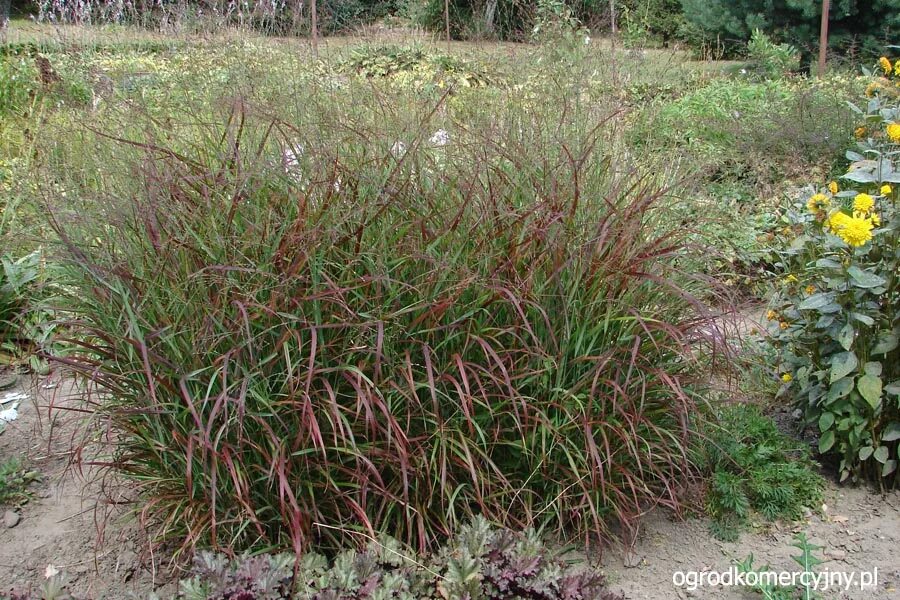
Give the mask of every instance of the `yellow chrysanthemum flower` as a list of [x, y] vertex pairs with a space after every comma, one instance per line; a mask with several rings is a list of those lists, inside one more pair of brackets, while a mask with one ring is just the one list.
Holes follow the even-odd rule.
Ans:
[[786, 321], [781, 321], [779, 324], [780, 329], [785, 330], [789, 328], [789, 323], [785, 322]]
[[886, 128], [886, 132], [888, 136], [892, 141], [896, 143], [900, 143], [900, 123], [893, 122], [888, 124]]
[[805, 288], [804, 292], [805, 291], [807, 295], [811, 295], [815, 293], [816, 289], [814, 285], [809, 285]]
[[892, 193], [892, 189], [890, 185], [889, 184], [885, 184], [881, 186], [880, 191], [881, 195], [886, 196], [890, 195]]
[[833, 195], [838, 193], [839, 189], [838, 184], [836, 181], [831, 181], [828, 186], [829, 191], [833, 194]]
[[866, 137], [867, 129], [863, 126], [859, 126], [861, 127], [856, 128], [854, 132], [854, 136], [858, 139], [862, 139], [862, 138]]
[[798, 279], [795, 275], [791, 274], [790, 274], [784, 278], [784, 283], [786, 284], [790, 284], [795, 283], [799, 280]]
[[830, 205], [830, 200], [825, 194], [817, 193], [808, 199], [807, 204], [807, 208], [812, 214], [827, 209]]
[[890, 75], [893, 69], [893, 66], [890, 60], [886, 57], [883, 56], [879, 58], [879, 64], [886, 75]]
[[793, 379], [792, 375], [789, 373], [785, 373], [781, 376], [781, 380], [785, 383], [790, 383]]
[[832, 232], [839, 236], [846, 243], [852, 247], [858, 247], [863, 245], [872, 239], [872, 230], [874, 226], [873, 222], [869, 219], [863, 218], [856, 216], [851, 217], [841, 212], [837, 212], [829, 218], [828, 225]]
[[853, 208], [854, 212], [858, 212], [866, 214], [870, 212], [874, 207], [875, 203], [874, 199], [871, 195], [864, 193], [860, 193], [855, 196], [853, 203]]
[[774, 310], [770, 309], [766, 312], [766, 316], [767, 320], [774, 320], [777, 318], [777, 314]]

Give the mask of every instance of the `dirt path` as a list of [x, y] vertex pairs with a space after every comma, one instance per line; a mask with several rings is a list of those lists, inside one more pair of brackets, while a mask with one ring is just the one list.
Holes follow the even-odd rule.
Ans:
[[[166, 580], [153, 570], [153, 557], [144, 555], [141, 532], [138, 527], [121, 520], [123, 512], [107, 499], [100, 484], [91, 473], [76, 473], [70, 466], [72, 440], [79, 415], [59, 408], [73, 405], [72, 398], [82, 394], [71, 382], [54, 378], [35, 380], [23, 377], [17, 387], [9, 390], [27, 393], [31, 399], [20, 404], [18, 419], [8, 424], [0, 439], [0, 457], [20, 456], [42, 473], [42, 481], [31, 486], [35, 498], [15, 511], [20, 521], [12, 528], [0, 522], [0, 597], [14, 589], [41, 589], [49, 565], [60, 571], [68, 582], [68, 591], [77, 597], [96, 598], [143, 598]], [[171, 586], [159, 590], [170, 595], [175, 591]]]
[[624, 594], [627, 599], [663, 600], [689, 598], [730, 599], [760, 599], [760, 595], [746, 590], [706, 587], [690, 591], [673, 583], [673, 574], [677, 571], [725, 571], [736, 561], [744, 560], [751, 554], [758, 569], [767, 564], [775, 571], [798, 571], [799, 567], [790, 557], [799, 553], [791, 544], [795, 533], [803, 531], [814, 544], [825, 547], [817, 554], [826, 561], [817, 568], [818, 572], [836, 571], [853, 572], [878, 570], [878, 588], [861, 591], [858, 587], [845, 592], [828, 590], [820, 595], [825, 598], [884, 599], [900, 599], [900, 492], [894, 491], [883, 496], [864, 487], [841, 487], [829, 482], [825, 495], [826, 511], [809, 515], [805, 522], [762, 524], [745, 534], [735, 543], [720, 542], [710, 535], [706, 518], [676, 523], [662, 514], [653, 514], [645, 520], [633, 555], [638, 567], [626, 568], [623, 552], [608, 552], [601, 567], [607, 576], [613, 589]]

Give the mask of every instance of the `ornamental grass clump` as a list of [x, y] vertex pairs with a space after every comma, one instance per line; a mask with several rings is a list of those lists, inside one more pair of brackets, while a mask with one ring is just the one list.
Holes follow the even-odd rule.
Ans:
[[853, 108], [863, 122], [856, 129], [857, 147], [845, 154], [851, 163], [841, 185], [836, 181], [810, 195], [804, 209], [799, 205], [789, 214], [799, 234], [782, 254], [780, 289], [768, 314], [773, 342], [780, 351], [779, 374], [812, 424], [820, 430], [819, 451], [837, 454], [842, 479], [866, 476], [878, 479], [896, 477], [900, 436], [900, 310], [900, 262], [898, 194], [900, 187], [900, 139], [891, 135], [891, 127], [900, 120], [900, 96], [895, 91], [900, 78], [888, 58], [881, 59], [879, 86], [866, 88], [867, 108]]
[[[527, 132], [514, 114], [484, 115], [486, 125], [468, 130], [446, 122], [448, 144], [431, 144], [433, 107], [420, 108], [421, 128], [409, 135], [398, 153], [396, 132], [355, 125], [350, 111], [341, 123], [310, 119], [307, 129], [264, 117], [239, 104], [204, 136], [145, 125], [139, 142], [90, 138], [96, 163], [78, 206], [53, 214], [65, 249], [73, 336], [81, 349], [63, 359], [94, 384], [89, 406], [110, 454], [101, 461], [134, 484], [143, 520], [164, 539], [228, 550], [336, 548], [383, 532], [418, 548], [433, 548], [475, 514], [515, 529], [534, 525], [586, 539], [630, 530], [650, 506], [680, 507], [682, 487], [696, 475], [687, 450], [697, 422], [699, 385], [715, 340], [709, 313], [690, 294], [696, 282], [676, 268], [687, 261], [686, 227], [669, 217], [672, 201], [658, 180], [624, 170], [603, 157], [612, 136], [602, 124], [573, 132], [571, 121], [536, 121]], [[295, 148], [286, 168], [283, 148]]]

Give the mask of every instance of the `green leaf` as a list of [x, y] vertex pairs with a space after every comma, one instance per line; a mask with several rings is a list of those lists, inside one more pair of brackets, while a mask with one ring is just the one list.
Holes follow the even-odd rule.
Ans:
[[841, 268], [841, 263], [832, 259], [826, 258], [821, 258], [816, 261], [815, 266], [819, 268], [832, 268], [837, 269]]
[[853, 344], [855, 337], [855, 329], [849, 322], [841, 329], [837, 340], [845, 350], [850, 350]]
[[819, 453], [823, 454], [832, 448], [834, 444], [835, 440], [835, 435], [834, 430], [829, 430], [821, 436], [819, 440], [818, 447]]
[[882, 471], [882, 477], [886, 477], [892, 473], [897, 467], [899, 461], [892, 459], [885, 462]]
[[832, 357], [831, 362], [830, 380], [832, 384], [851, 373], [858, 365], [858, 360], [856, 356], [853, 352], [843, 352], [837, 354]]
[[882, 388], [882, 382], [881, 378], [873, 375], [865, 375], [858, 380], [857, 388], [860, 393], [873, 409], [877, 408], [881, 400]]
[[854, 265], [848, 269], [848, 273], [852, 279], [854, 284], [858, 287], [866, 289], [873, 288], [886, 284], [886, 280], [879, 276], [869, 271], [864, 270]]
[[871, 446], [864, 446], [859, 449], [858, 456], [860, 461], [864, 461], [871, 457], [875, 449]]
[[873, 455], [876, 461], [883, 464], [888, 460], [889, 454], [889, 450], [887, 446], [879, 446], [875, 451]]
[[877, 361], [869, 361], [864, 364], [863, 368], [863, 372], [868, 375], [879, 376], [882, 374], [882, 370], [883, 368], [881, 363]]
[[868, 326], [874, 325], [874, 319], [867, 315], [855, 312], [851, 313], [851, 315], [853, 318], [859, 321]]
[[898, 336], [896, 332], [884, 331], [879, 334], [877, 343], [872, 350], [872, 354], [886, 354], [898, 347]]
[[854, 380], [851, 378], [843, 378], [835, 382], [829, 387], [826, 399], [827, 403], [829, 404], [848, 395], [852, 390], [854, 386]]
[[835, 421], [835, 415], [830, 412], [823, 412], [819, 419], [818, 424], [820, 431], [823, 432], [829, 430]]
[[883, 442], [889, 442], [894, 441], [900, 439], [900, 423], [896, 422], [892, 422], [887, 426], [882, 434], [881, 438]]
[[827, 305], [831, 302], [831, 298], [826, 293], [816, 293], [809, 297], [799, 304], [798, 309], [803, 310], [812, 310], [821, 308]]
[[894, 396], [900, 396], [900, 379], [885, 386], [884, 391], [888, 394]]

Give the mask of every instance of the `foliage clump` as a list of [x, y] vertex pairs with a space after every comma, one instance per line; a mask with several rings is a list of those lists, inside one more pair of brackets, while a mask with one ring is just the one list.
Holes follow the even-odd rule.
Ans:
[[492, 80], [487, 71], [476, 64], [460, 58], [431, 51], [419, 47], [397, 46], [362, 46], [351, 51], [350, 56], [341, 63], [339, 68], [344, 71], [353, 73], [369, 78], [384, 78], [410, 82], [418, 85], [431, 84], [443, 88], [456, 86], [465, 87], [474, 87], [491, 84]]
[[810, 424], [819, 429], [819, 451], [838, 455], [841, 478], [889, 477], [897, 473], [900, 432], [900, 310], [900, 244], [900, 211], [897, 206], [900, 189], [900, 104], [895, 83], [900, 81], [900, 72], [890, 60], [883, 57], [878, 66], [880, 76], [867, 89], [866, 108], [853, 107], [861, 122], [856, 126], [856, 148], [846, 153], [851, 166], [838, 180], [808, 192], [788, 216], [801, 233], [788, 248], [782, 248], [777, 292], [768, 315], [771, 339], [780, 352], [780, 374]]
[[[691, 294], [702, 285], [678, 268], [687, 253], [687, 232], [671, 214], [672, 204], [657, 178], [622, 172], [602, 158], [604, 129], [567, 114], [556, 123], [535, 120], [514, 102], [493, 113], [472, 111], [493, 141], [454, 129], [399, 138], [368, 112], [340, 110], [334, 124], [327, 120], [336, 95], [313, 93], [300, 107], [316, 117], [287, 123], [242, 110], [208, 118], [227, 123], [214, 135], [184, 140], [149, 125], [136, 145], [97, 139], [93, 156], [104, 156], [102, 187], [69, 191], [93, 218], [60, 215], [58, 231], [67, 244], [64, 306], [78, 317], [73, 335], [82, 345], [64, 360], [110, 393], [91, 400], [97, 419], [117, 432], [108, 462], [137, 483], [165, 537], [228, 548], [340, 546], [345, 533], [321, 527], [334, 522], [390, 534], [414, 546], [430, 547], [477, 513], [509, 527], [544, 525], [555, 531], [609, 533], [612, 522], [632, 526], [648, 502], [679, 507], [681, 484], [697, 474], [688, 454], [701, 386], [695, 379], [716, 336], [712, 316]], [[378, 110], [426, 123], [432, 110], [379, 97]]]
[[793, 520], [799, 518], [805, 510], [820, 505], [824, 481], [816, 472], [807, 450], [799, 443], [779, 431], [773, 420], [763, 415], [757, 406], [746, 404], [736, 404], [720, 408], [718, 423], [709, 433], [703, 448], [705, 462], [711, 474], [707, 498], [707, 506], [714, 534], [721, 539], [734, 540], [748, 523], [754, 510], [768, 520], [783, 519]]
[[224, 600], [240, 598], [335, 600], [413, 600], [463, 598], [474, 600], [615, 600], [622, 597], [607, 591], [605, 579], [596, 571], [573, 567], [562, 558], [559, 552], [546, 547], [533, 530], [522, 533], [494, 529], [482, 518], [465, 527], [437, 553], [430, 557], [418, 557], [390, 538], [382, 538], [359, 551], [346, 550], [330, 561], [320, 555], [308, 553], [297, 559], [288, 555], [267, 555], [230, 560], [221, 555], [202, 552], [196, 556], [192, 577], [181, 582], [179, 597], [184, 600]]

